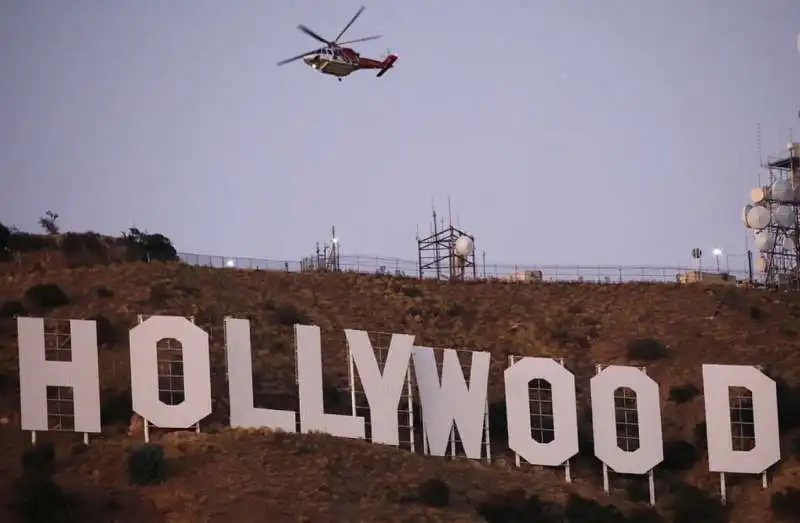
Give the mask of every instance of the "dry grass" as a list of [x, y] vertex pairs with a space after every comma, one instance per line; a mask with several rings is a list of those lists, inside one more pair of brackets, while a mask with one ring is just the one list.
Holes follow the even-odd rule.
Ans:
[[[577, 377], [580, 406], [586, 406], [588, 383], [596, 364], [630, 364], [626, 348], [633, 339], [654, 339], [667, 347], [668, 357], [647, 363], [647, 371], [661, 386], [665, 439], [692, 439], [692, 429], [703, 420], [702, 396], [679, 406], [667, 400], [670, 387], [692, 383], [701, 388], [701, 363], [758, 364], [793, 383], [800, 381], [800, 353], [794, 327], [800, 314], [800, 298], [764, 291], [665, 284], [560, 284], [444, 283], [353, 274], [297, 274], [206, 269], [176, 264], [124, 264], [105, 267], [0, 273], [0, 303], [24, 299], [25, 290], [38, 283], [57, 283], [71, 296], [69, 304], [47, 312], [28, 305], [29, 314], [57, 318], [84, 318], [101, 314], [123, 333], [135, 324], [137, 314], [191, 315], [212, 334], [214, 425], [225, 424], [227, 395], [223, 377], [222, 320], [227, 315], [250, 318], [259, 395], [271, 406], [290, 408], [296, 395], [292, 322], [301, 319], [321, 326], [327, 382], [345, 386], [344, 328], [414, 334], [419, 345], [487, 350], [493, 353], [489, 400], [503, 400], [502, 375], [510, 354], [561, 357]], [[197, 436], [173, 435], [164, 440], [175, 467], [167, 484], [145, 488], [128, 487], [124, 470], [126, 450], [133, 442], [111, 426], [102, 440], [93, 443], [87, 453], [72, 455], [69, 442], [79, 442], [77, 434], [46, 435], [63, 445], [61, 474], [71, 487], [89, 493], [108, 490], [129, 512], [117, 521], [249, 521], [257, 514], [272, 521], [479, 521], [469, 506], [488, 492], [518, 486], [559, 500], [572, 491], [627, 507], [621, 480], [612, 478], [613, 496], [603, 496], [598, 463], [578, 469], [575, 484], [564, 484], [562, 470], [513, 469], [498, 463], [491, 466], [421, 457], [399, 450], [318, 435], [302, 436], [225, 431]], [[728, 491], [736, 503], [735, 521], [770, 521], [769, 496], [775, 490], [796, 482], [800, 467], [787, 451], [768, 491], [761, 491], [758, 478], [746, 478]], [[0, 487], [15, 475], [24, 438], [18, 426], [18, 397], [12, 385], [0, 399], [0, 415], [10, 421], [0, 428]], [[105, 393], [129, 388], [128, 349], [125, 338], [101, 349], [101, 386]], [[446, 477], [455, 497], [450, 507], [438, 510], [400, 501], [416, 484], [433, 476]], [[0, 320], [0, 372], [15, 381], [17, 361], [13, 320]], [[707, 471], [705, 458], [683, 478], [708, 490], [718, 489], [718, 478]]]

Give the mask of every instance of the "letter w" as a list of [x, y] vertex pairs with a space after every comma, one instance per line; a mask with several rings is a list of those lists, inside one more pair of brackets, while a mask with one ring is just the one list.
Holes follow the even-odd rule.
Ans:
[[437, 367], [433, 348], [415, 346], [412, 351], [412, 356], [417, 386], [421, 400], [424, 431], [428, 444], [429, 455], [444, 456], [454, 425], [458, 430], [466, 456], [472, 459], [481, 459], [481, 448], [483, 441], [490, 356], [488, 352], [472, 352], [471, 357], [469, 386], [465, 381], [456, 350], [444, 348], [441, 381]]

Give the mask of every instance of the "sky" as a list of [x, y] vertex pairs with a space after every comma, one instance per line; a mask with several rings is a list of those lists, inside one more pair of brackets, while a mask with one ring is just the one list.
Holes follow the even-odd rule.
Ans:
[[291, 260], [309, 255], [335, 224], [344, 255], [361, 254], [416, 259], [416, 232], [429, 233], [432, 204], [446, 216], [449, 196], [454, 222], [476, 238], [476, 247], [490, 263], [559, 264], [689, 265], [692, 247], [742, 254], [748, 237], [740, 215], [760, 172], [758, 124], [763, 157], [784, 150], [792, 132], [800, 141], [800, 59], [795, 38], [800, 28], [800, 3], [795, 0], [496, 0], [372, 2], [346, 35], [349, 39], [381, 33], [384, 38], [356, 45], [364, 56], [379, 57], [389, 48], [400, 57], [395, 68], [378, 80], [374, 71], [359, 71], [339, 82], [299, 62], [277, 68], [276, 62], [319, 45], [296, 29], [299, 22], [332, 39], [361, 5], [361, 1], [264, 0], [1, 0], [0, 9], [0, 222], [33, 231], [47, 209], [59, 213], [62, 229], [115, 234], [132, 226], [169, 236], [181, 252]]

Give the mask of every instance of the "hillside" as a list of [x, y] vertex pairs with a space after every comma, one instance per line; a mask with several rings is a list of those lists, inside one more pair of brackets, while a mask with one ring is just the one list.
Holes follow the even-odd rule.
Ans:
[[[600, 462], [585, 455], [574, 460], [572, 485], [564, 482], [562, 469], [514, 468], [513, 458], [493, 443], [493, 465], [417, 455], [401, 450], [320, 435], [261, 434], [227, 429], [222, 322], [227, 315], [251, 319], [258, 406], [296, 407], [293, 323], [314, 323], [322, 328], [328, 408], [348, 412], [344, 328], [414, 334], [418, 345], [491, 351], [490, 400], [496, 410], [503, 402], [502, 375], [510, 354], [559, 357], [576, 374], [583, 433], [587, 430], [588, 381], [596, 364], [646, 364], [648, 373], [660, 384], [665, 442], [686, 441], [699, 450], [701, 459], [683, 471], [663, 465], [656, 470], [657, 508], [671, 522], [676, 506], [690, 504], [692, 484], [718, 499], [720, 477], [710, 472], [696, 426], [704, 421], [702, 396], [692, 395], [679, 404], [675, 390], [701, 389], [701, 363], [761, 364], [770, 375], [797, 387], [800, 382], [800, 340], [797, 336], [800, 297], [757, 290], [670, 284], [508, 284], [493, 282], [444, 283], [349, 273], [326, 274], [207, 269], [175, 263], [122, 263], [104, 266], [26, 270], [15, 264], [0, 265], [0, 303], [5, 317], [0, 324], [0, 442], [0, 492], [5, 492], [20, 470], [20, 456], [29, 436], [19, 430], [15, 314], [56, 318], [98, 318], [103, 409], [111, 413], [102, 438], [96, 438], [86, 451], [80, 448], [80, 434], [42, 434], [58, 446], [58, 482], [87, 500], [99, 521], [268, 521], [342, 521], [481, 521], [474, 508], [485, 500], [495, 502], [517, 489], [563, 504], [571, 493], [615, 505], [628, 515], [647, 505], [631, 501], [647, 482], [611, 475], [612, 495], [603, 495]], [[129, 393], [127, 330], [136, 324], [138, 314], [190, 315], [211, 334], [214, 413], [201, 434], [153, 432], [167, 450], [171, 469], [162, 486], [129, 487], [125, 470], [128, 451], [142, 439], [126, 435], [129, 406], [122, 401]], [[769, 508], [772, 494], [800, 481], [798, 432], [786, 431], [781, 461], [764, 491], [758, 477], [729, 478], [730, 522], [777, 521]], [[417, 484], [440, 477], [450, 486], [449, 506], [431, 507], [419, 501]], [[57, 308], [44, 307], [25, 291], [38, 284], [57, 284], [69, 298]], [[502, 427], [493, 421], [493, 435], [502, 440]], [[781, 386], [781, 398], [789, 405], [787, 387]]]

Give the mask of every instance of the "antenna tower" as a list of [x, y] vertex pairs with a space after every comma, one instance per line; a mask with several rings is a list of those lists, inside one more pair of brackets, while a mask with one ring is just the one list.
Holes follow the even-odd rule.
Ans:
[[335, 226], [331, 227], [331, 237], [329, 242], [324, 242], [321, 249], [317, 241], [315, 254], [302, 258], [300, 262], [302, 272], [341, 272], [340, 259], [340, 243], [339, 239], [336, 235]]
[[800, 144], [791, 142], [787, 146], [786, 151], [776, 156], [768, 157], [764, 166], [768, 176], [768, 184], [752, 189], [750, 193], [750, 202], [744, 207], [743, 214], [744, 225], [753, 231], [754, 245], [759, 254], [755, 261], [755, 268], [763, 274], [765, 286], [793, 290], [800, 290], [800, 222]]
[[438, 217], [435, 206], [432, 210], [432, 220], [431, 235], [421, 239], [417, 233], [419, 268], [419, 278], [432, 277], [441, 280], [464, 280], [470, 272], [473, 279], [477, 277], [477, 266], [475, 262], [475, 237], [452, 225], [450, 202], [448, 197], [448, 223], [445, 227], [444, 217]]

